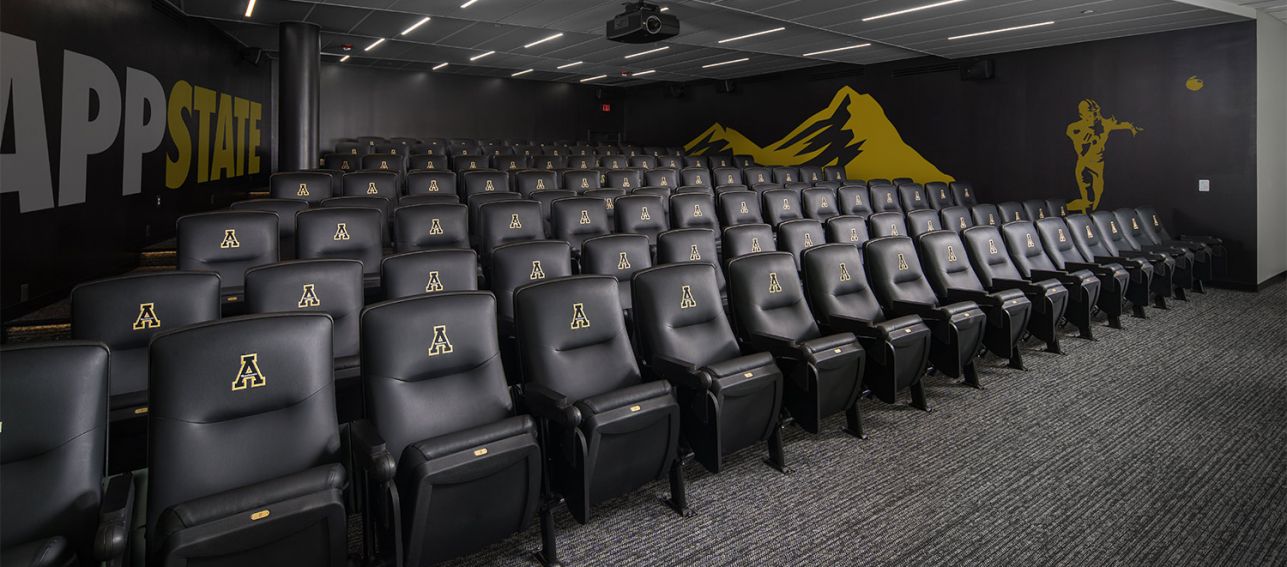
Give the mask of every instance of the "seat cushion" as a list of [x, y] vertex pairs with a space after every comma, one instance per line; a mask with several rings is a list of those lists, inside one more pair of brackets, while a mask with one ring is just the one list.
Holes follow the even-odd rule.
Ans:
[[0, 563], [5, 567], [69, 567], [77, 564], [76, 556], [67, 540], [60, 536], [50, 537], [5, 548], [0, 556]]
[[671, 394], [671, 385], [664, 381], [652, 381], [608, 392], [578, 401], [577, 405], [595, 414], [605, 412], [639, 402]]
[[233, 515], [242, 513], [294, 498], [333, 489], [343, 489], [347, 482], [347, 472], [341, 464], [327, 464], [289, 475], [180, 503], [164, 511], [157, 521], [158, 541], [163, 541], [175, 532]]
[[525, 434], [535, 435], [535, 425], [530, 416], [522, 415], [507, 418], [503, 420], [421, 441], [408, 446], [403, 453], [403, 460], [413, 459], [421, 461], [427, 461], [504, 439]]

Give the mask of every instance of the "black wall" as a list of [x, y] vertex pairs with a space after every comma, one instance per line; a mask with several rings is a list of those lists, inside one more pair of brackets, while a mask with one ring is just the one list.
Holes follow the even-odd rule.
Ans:
[[[1097, 100], [1105, 113], [1144, 128], [1135, 138], [1123, 131], [1110, 134], [1105, 153], [1105, 188], [1099, 211], [1147, 203], [1157, 206], [1164, 222], [1189, 232], [1223, 235], [1230, 245], [1231, 281], [1255, 284], [1255, 31], [1250, 22], [997, 55], [995, 80], [964, 83], [955, 70], [898, 77], [908, 69], [944, 62], [923, 60], [847, 69], [815, 70], [739, 82], [734, 93], [720, 94], [713, 83], [687, 85], [685, 95], [675, 98], [662, 86], [631, 91], [626, 111], [627, 137], [638, 144], [673, 145], [688, 143], [714, 123], [736, 129], [761, 146], [774, 143], [828, 104], [841, 87], [874, 96], [905, 142], [949, 176], [974, 182], [982, 199], [993, 202], [1051, 197], [1079, 198], [1074, 172], [1076, 154], [1064, 129], [1078, 118], [1078, 102], [1086, 98]], [[1201, 91], [1185, 88], [1191, 75], [1203, 80]], [[1212, 192], [1198, 193], [1198, 179], [1211, 179]]]
[[[0, 298], [6, 319], [33, 305], [60, 297], [74, 284], [133, 268], [139, 248], [173, 235], [175, 219], [184, 213], [211, 208], [229, 194], [265, 184], [271, 165], [271, 76], [268, 64], [257, 66], [242, 60], [238, 46], [206, 22], [185, 18], [143, 0], [0, 1], [0, 29], [5, 35], [3, 80], [4, 98], [0, 178], [0, 254], [3, 258]], [[63, 140], [64, 105], [82, 120], [104, 120], [103, 139], [87, 154], [84, 184], [62, 182], [68, 168], [61, 158], [65, 145], [86, 144], [83, 135]], [[143, 153], [136, 183], [123, 183], [123, 172], [131, 161], [125, 139], [141, 139], [128, 117], [131, 91], [152, 93], [152, 103], [137, 105], [145, 122], [153, 127], [133, 154]], [[104, 69], [110, 69], [103, 93], [79, 87], [86, 68]], [[49, 184], [29, 181], [41, 169], [38, 135], [46, 138]], [[22, 46], [35, 44], [35, 60], [24, 57]], [[113, 140], [109, 119], [120, 112]], [[39, 88], [39, 97], [23, 96], [34, 88]], [[29, 301], [22, 302], [24, 284]], [[84, 199], [75, 197], [83, 187]]]
[[[337, 138], [372, 135], [379, 136], [494, 138], [512, 138], [542, 140], [569, 139], [586, 139], [588, 132], [621, 132], [623, 124], [623, 112], [610, 93], [600, 100], [596, 95], [598, 88], [584, 85], [436, 73], [429, 71], [392, 71], [332, 63], [322, 65], [320, 143], [323, 148], [331, 148]], [[611, 112], [602, 112], [602, 103], [611, 103]]]

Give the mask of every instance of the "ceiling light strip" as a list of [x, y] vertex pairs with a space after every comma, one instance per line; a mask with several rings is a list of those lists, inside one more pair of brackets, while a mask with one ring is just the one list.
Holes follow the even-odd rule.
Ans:
[[750, 58], [742, 58], [733, 60], [720, 62], [704, 65], [702, 67], [703, 69], [738, 63], [748, 61]]
[[430, 21], [431, 18], [426, 16], [417, 22], [406, 29], [402, 31], [400, 35], [404, 36], [408, 34], [424, 24]]
[[435, 71], [440, 70], [448, 66], [450, 64], [447, 62], [443, 62], [431, 68]]
[[579, 81], [583, 83], [596, 80], [603, 79], [607, 77], [606, 73], [605, 75], [599, 75], [591, 77], [584, 78]]
[[740, 40], [776, 32], [783, 31], [787, 28], [784, 27], [780, 27], [772, 29], [766, 30], [720, 40], [716, 42], [721, 44]]
[[491, 55], [495, 53], [495, 51], [487, 51], [487, 52], [470, 57], [470, 61], [475, 61]]
[[531, 68], [511, 74], [511, 77], [516, 77], [524, 75], [532, 72], [535, 70], [532, 68]]
[[641, 56], [666, 50], [670, 48], [670, 46], [662, 46], [662, 47], [626, 55], [624, 59], [630, 59]]
[[651, 74], [656, 72], [656, 70], [654, 69], [649, 69], [651, 70], [647, 70], [634, 73], [630, 76], [635, 77]]
[[801, 56], [807, 57], [838, 52], [843, 51], [860, 48], [867, 47], [871, 45], [870, 43], [865, 43], [859, 44], [837, 48], [805, 53]]
[[1056, 21], [1047, 21], [1045, 22], [1004, 28], [948, 37], [947, 40], [954, 40], [967, 38], [994, 34], [1051, 25]]
[[256, 5], [256, 0], [249, 0], [246, 9], [244, 13], [244, 17], [248, 18], [252, 17], [253, 12]]
[[573, 67], [579, 65], [583, 63], [583, 61], [575, 61], [577, 62], [573, 62], [558, 66], [557, 69], [563, 69]]
[[863, 22], [875, 20], [919, 11], [958, 3], [966, 0], [946, 0], [939, 2], [933, 3], [888, 13], [871, 16], [862, 19]]
[[338, 61], [342, 63], [347, 61], [352, 56], [347, 54], [343, 56]]
[[467, 8], [478, 1], [479, 0], [469, 0], [460, 6], [461, 9]]
[[381, 44], [387, 40], [384, 38], [380, 38], [363, 49], [366, 51], [370, 51]]
[[562, 37], [564, 34], [560, 32], [553, 35], [549, 36], [528, 44], [524, 45], [524, 48], [531, 48], [537, 45]]

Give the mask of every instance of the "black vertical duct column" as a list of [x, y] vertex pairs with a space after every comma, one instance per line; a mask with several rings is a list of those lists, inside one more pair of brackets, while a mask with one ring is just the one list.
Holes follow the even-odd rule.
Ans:
[[295, 171], [316, 168], [318, 164], [319, 107], [319, 70], [320, 50], [319, 27], [315, 24], [300, 22], [284, 22], [279, 25], [280, 60], [279, 65], [279, 98], [277, 108], [279, 114], [278, 153], [279, 171]]

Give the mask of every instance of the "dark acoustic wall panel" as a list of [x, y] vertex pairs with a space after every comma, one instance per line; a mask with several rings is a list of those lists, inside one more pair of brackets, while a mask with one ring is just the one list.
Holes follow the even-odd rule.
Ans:
[[620, 132], [623, 124], [622, 112], [614, 105], [611, 112], [603, 112], [594, 87], [574, 84], [481, 77], [425, 71], [404, 71], [363, 68], [337, 63], [324, 63], [321, 71], [321, 111], [320, 142], [324, 148], [332, 147], [336, 139], [371, 135], [382, 136], [534, 139], [538, 140], [585, 139], [588, 132]]
[[75, 283], [132, 269], [143, 246], [172, 236], [177, 216], [221, 205], [235, 194], [265, 184], [272, 163], [268, 146], [272, 130], [270, 65], [243, 60], [238, 45], [204, 21], [186, 18], [146, 0], [3, 1], [0, 19], [0, 121], [0, 295], [5, 319], [42, 302], [62, 297]]
[[[1255, 284], [1255, 24], [1240, 23], [997, 55], [993, 80], [962, 81], [955, 66], [933, 72], [943, 61], [919, 60], [856, 68], [846, 77], [843, 68], [804, 71], [739, 82], [734, 93], [720, 93], [718, 82], [690, 84], [680, 98], [663, 86], [636, 89], [626, 103], [627, 138], [646, 145], [688, 145], [691, 151], [749, 153], [771, 164], [844, 164], [852, 178], [911, 176], [921, 182], [950, 178], [973, 181], [981, 198], [990, 202], [1050, 197], [1101, 210], [1148, 204], [1155, 206], [1171, 230], [1218, 235], [1229, 241], [1232, 283]], [[1198, 192], [1198, 179], [1210, 179], [1211, 192]], [[1100, 198], [1095, 202], [1096, 175], [1102, 182]]]

